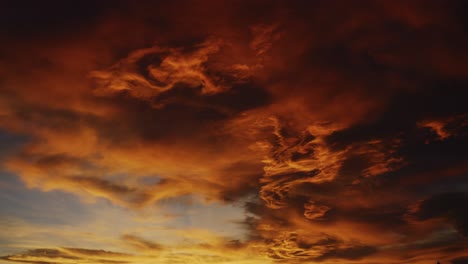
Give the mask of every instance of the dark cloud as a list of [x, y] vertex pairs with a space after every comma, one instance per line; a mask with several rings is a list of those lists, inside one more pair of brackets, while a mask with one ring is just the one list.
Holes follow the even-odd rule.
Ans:
[[10, 35], [12, 37], [25, 37], [29, 38], [33, 36], [37, 37], [52, 36], [60, 34], [71, 29], [75, 30], [79, 30], [85, 27], [92, 26], [108, 9], [115, 8], [116, 2], [107, 1], [103, 1], [99, 3], [94, 3], [90, 1], [78, 2], [71, 4], [64, 4], [62, 1], [48, 0], [41, 3], [31, 2], [25, 1], [9, 2], [2, 3], [1, 22], [0, 32]]
[[3, 157], [7, 157], [20, 150], [20, 147], [28, 141], [28, 138], [24, 136], [15, 134], [0, 130], [0, 141], [2, 145], [2, 149], [0, 152], [0, 161]]
[[[404, 93], [392, 98], [388, 107], [379, 119], [361, 124], [332, 133], [327, 139], [330, 144], [339, 148], [343, 148], [353, 142], [365, 141], [369, 139], [387, 137], [404, 133], [412, 133], [417, 126], [418, 122], [433, 118], [441, 118], [446, 119], [455, 117], [468, 111], [462, 99], [459, 99], [466, 97], [466, 89], [461, 88], [467, 84], [459, 83], [441, 83], [439, 84], [429, 84], [435, 88], [428, 87], [422, 92]], [[458, 126], [458, 130], [463, 129], [467, 129], [462, 126]]]
[[460, 258], [456, 258], [451, 261], [452, 264], [464, 264], [468, 263], [468, 257], [458, 257]]
[[332, 258], [336, 258], [350, 260], [358, 260], [368, 256], [376, 253], [377, 251], [378, 250], [374, 247], [370, 246], [362, 246], [356, 245], [358, 246], [353, 246], [336, 250], [332, 250], [319, 257], [318, 260], [324, 260]]
[[465, 205], [468, 200], [468, 193], [462, 192], [454, 192], [450, 193], [444, 193], [435, 195], [419, 203], [410, 216], [417, 220], [422, 221], [437, 218], [443, 218], [450, 222], [463, 236], [468, 236], [468, 215], [465, 209]]
[[[176, 87], [170, 91], [161, 93], [158, 99], [154, 98], [154, 104], [161, 105], [156, 108], [149, 102], [137, 100], [129, 97], [125, 92], [102, 102], [109, 103], [121, 108], [114, 120], [107, 120], [97, 125], [100, 132], [109, 140], [113, 140], [117, 144], [124, 144], [128, 140], [139, 139], [149, 141], [171, 139], [180, 139], [184, 140], [191, 136], [202, 137], [210, 133], [210, 129], [227, 119], [244, 111], [264, 105], [268, 102], [268, 94], [251, 84], [243, 84], [234, 87], [229, 91], [219, 95], [199, 96], [193, 90], [183, 87]], [[214, 137], [210, 140], [219, 140]]]

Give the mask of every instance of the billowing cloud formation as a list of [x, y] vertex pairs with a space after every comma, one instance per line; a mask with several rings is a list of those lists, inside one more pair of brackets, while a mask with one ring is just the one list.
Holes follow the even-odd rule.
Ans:
[[[5, 254], [4, 260], [37, 263], [188, 263], [259, 263], [282, 262], [424, 263], [439, 259], [445, 262], [463, 263], [467, 254], [467, 219], [464, 207], [467, 190], [467, 62], [466, 4], [461, 1], [364, 1], [359, 4], [342, 1], [296, 1], [291, 3], [264, 1], [181, 1], [162, 3], [105, 1], [98, 3], [84, 2], [72, 8], [53, 0], [39, 7], [11, 3], [2, 11], [0, 69], [0, 136], [6, 150], [1, 150], [2, 171], [14, 174], [32, 192], [71, 194], [79, 198], [85, 208], [106, 202], [109, 208], [117, 207], [126, 223], [107, 223], [119, 227], [114, 234], [101, 236], [96, 233], [106, 229], [101, 226], [81, 235], [93, 238], [98, 245], [57, 244], [47, 241], [42, 244], [24, 235], [0, 237], [0, 244], [17, 250]], [[12, 189], [11, 185], [0, 183], [1, 188]], [[144, 230], [134, 227], [146, 222]], [[213, 208], [209, 216], [204, 208]]]
[[[141, 98], [154, 98], [159, 94], [174, 88], [175, 85], [179, 84], [194, 88], [199, 88], [202, 94], [215, 94], [223, 91], [229, 88], [222, 84], [222, 80], [214, 81], [223, 77], [219, 76], [208, 77], [208, 70], [203, 65], [208, 62], [209, 56], [219, 51], [221, 43], [215, 40], [206, 40], [208, 41], [195, 46], [195, 51], [184, 56], [183, 52], [176, 49], [164, 49], [156, 47], [140, 50], [133, 52], [126, 58], [114, 65], [107, 71], [95, 71], [91, 73], [91, 76], [96, 79], [99, 86], [95, 92], [99, 94], [117, 93], [123, 90], [128, 90], [133, 96]], [[232, 66], [230, 71], [241, 71], [245, 68]], [[231, 82], [239, 80], [231, 78]]]
[[300, 240], [295, 233], [288, 233], [290, 234], [285, 234], [274, 239], [271, 243], [271, 247], [268, 252], [270, 257], [274, 259], [288, 259], [306, 261], [322, 261], [331, 258], [337, 258], [349, 260], [360, 259], [371, 254], [375, 253], [376, 249], [368, 246], [360, 245], [347, 245], [333, 237], [318, 237], [317, 241]]

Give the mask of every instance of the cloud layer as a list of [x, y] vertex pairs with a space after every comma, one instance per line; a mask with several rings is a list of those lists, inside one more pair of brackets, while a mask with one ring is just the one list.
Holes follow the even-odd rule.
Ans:
[[[105, 1], [98, 3], [84, 2], [73, 9], [55, 0], [40, 6], [9, 3], [2, 13], [0, 67], [0, 133], [0, 140], [7, 150], [0, 152], [2, 171], [14, 174], [32, 191], [68, 193], [78, 197], [85, 207], [105, 202], [122, 209], [120, 214], [142, 213], [144, 219], [179, 219], [185, 226], [170, 227], [173, 238], [163, 242], [152, 238], [156, 231], [135, 232], [138, 221], [105, 240], [111, 249], [77, 245], [73, 247], [47, 243], [27, 246], [12, 233], [5, 241], [16, 250], [3, 257], [3, 261], [37, 263], [286, 263], [425, 263], [439, 259], [445, 262], [462, 263], [467, 259], [467, 216], [464, 207], [468, 194], [467, 137], [467, 104], [468, 66], [466, 4], [461, 1], [364, 1], [359, 4], [342, 1], [297, 1], [290, 3], [278, 1], [183, 1], [166, 3]], [[189, 230], [190, 220], [202, 208], [212, 208], [212, 225]], [[221, 210], [238, 213], [235, 207], [243, 210], [228, 223], [240, 228], [236, 236], [216, 233], [227, 224], [221, 221]], [[156, 210], [159, 216], [147, 215], [149, 210]], [[21, 139], [21, 144], [14, 144], [12, 138]], [[165, 227], [156, 230], [169, 230], [169, 221]]]

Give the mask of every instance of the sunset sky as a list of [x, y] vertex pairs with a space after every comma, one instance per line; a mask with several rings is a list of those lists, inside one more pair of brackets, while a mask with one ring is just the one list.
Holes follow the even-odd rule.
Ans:
[[329, 264], [425, 264], [468, 264], [468, 49], [468, 0], [394, 0], [324, 0], [296, 1], [255, 0], [95, 1], [44, 1], [8, 0], [0, 2], [0, 263], [64, 264], [276, 264], [318, 263]]

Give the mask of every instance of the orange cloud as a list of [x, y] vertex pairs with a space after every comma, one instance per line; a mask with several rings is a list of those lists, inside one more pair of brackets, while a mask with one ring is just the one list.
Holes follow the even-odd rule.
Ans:
[[[112, 245], [120, 245], [129, 252], [120, 253], [94, 249], [63, 247], [40, 249], [8, 254], [3, 260], [36, 263], [188, 263], [343, 262], [363, 263], [420, 262], [439, 257], [447, 262], [466, 255], [465, 216], [460, 206], [466, 192], [466, 65], [466, 21], [458, 2], [416, 1], [409, 3], [364, 1], [359, 5], [337, 1], [316, 2], [204, 1], [183, 0], [169, 3], [85, 4], [77, 10], [85, 10], [83, 18], [64, 6], [45, 4], [41, 18], [27, 8], [11, 6], [1, 27], [2, 53], [0, 59], [0, 142], [8, 141], [3, 132], [24, 138], [22, 145], [12, 152], [1, 152], [2, 169], [16, 175], [28, 188], [48, 192], [58, 190], [77, 195], [86, 207], [104, 199], [128, 212], [145, 214], [151, 208], [164, 215], [164, 210], [179, 209], [177, 215], [167, 211], [167, 218], [191, 215], [178, 207], [185, 197], [194, 197], [200, 205], [244, 206], [245, 212], [236, 218], [248, 234], [234, 238], [215, 235], [209, 231], [181, 229], [171, 234], [182, 244], [172, 245], [148, 239], [146, 233], [120, 229]], [[0, 182], [1, 189], [11, 186]]]

